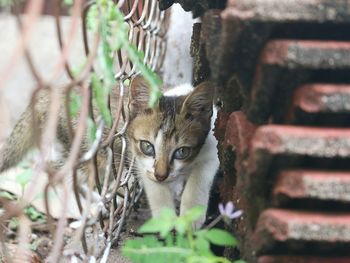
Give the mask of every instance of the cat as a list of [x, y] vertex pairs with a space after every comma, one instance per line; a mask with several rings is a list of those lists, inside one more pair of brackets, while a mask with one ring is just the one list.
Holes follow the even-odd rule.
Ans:
[[[150, 92], [149, 86], [143, 77], [137, 76], [131, 81], [127, 106], [129, 117], [129, 122], [126, 133], [128, 142], [129, 156], [135, 157], [136, 173], [141, 178], [151, 210], [153, 216], [157, 216], [163, 207], [167, 207], [176, 210], [175, 201], [180, 201], [180, 215], [184, 214], [187, 210], [195, 206], [200, 205], [207, 207], [211, 187], [219, 165], [216, 147], [217, 142], [213, 134], [213, 128], [217, 110], [213, 106], [213, 88], [209, 82], [202, 83], [195, 88], [188, 84], [180, 85], [167, 91], [160, 99], [156, 107], [149, 109], [148, 104]], [[33, 145], [32, 111], [29, 106], [22, 116], [2, 148], [0, 154], [0, 173], [18, 163]], [[60, 156], [67, 156], [70, 148], [70, 143], [65, 109], [62, 105], [59, 115], [57, 134], [57, 138], [62, 146], [63, 152]], [[38, 127], [41, 131], [46, 121], [50, 94], [47, 90], [40, 95], [35, 107]], [[102, 153], [98, 159], [99, 168], [104, 166], [106, 155]], [[193, 226], [197, 228], [201, 227], [205, 220], [205, 213]], [[89, 149], [86, 137], [81, 146], [82, 153]], [[104, 138], [109, 133], [107, 128], [104, 133]], [[65, 160], [55, 160], [61, 165]], [[83, 172], [88, 172], [84, 167], [80, 167]], [[63, 93], [62, 100], [66, 98]], [[115, 158], [120, 157], [116, 153]], [[114, 96], [113, 100], [118, 101]]]
[[[213, 133], [214, 122], [216, 118], [216, 110], [213, 106], [213, 86], [208, 82], [201, 83], [195, 89], [189, 84], [180, 85], [169, 90], [161, 97], [157, 106], [152, 109], [148, 107], [149, 87], [146, 81], [142, 77], [137, 77], [131, 82], [129, 109], [130, 122], [128, 126], [127, 133], [130, 151], [135, 158], [137, 171], [142, 180], [153, 217], [158, 216], [162, 208], [167, 207], [175, 210], [175, 200], [180, 200], [180, 215], [184, 214], [189, 209], [200, 204], [206, 208], [208, 204], [209, 194], [213, 181], [219, 167], [219, 160], [217, 154], [217, 141]], [[195, 228], [200, 228], [205, 220], [205, 213], [201, 218], [194, 223]]]

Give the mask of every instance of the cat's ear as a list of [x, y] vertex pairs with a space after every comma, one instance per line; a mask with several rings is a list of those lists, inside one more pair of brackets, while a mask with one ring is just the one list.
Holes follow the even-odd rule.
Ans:
[[129, 101], [128, 105], [129, 109], [129, 114], [134, 115], [140, 111], [148, 107], [148, 103], [150, 95], [150, 88], [148, 83], [142, 76], [138, 75], [133, 78], [131, 82], [129, 93]]
[[200, 84], [186, 97], [182, 106], [181, 113], [185, 115], [186, 118], [202, 118], [209, 119], [212, 114], [212, 108], [214, 89], [213, 85], [209, 82], [204, 82]]

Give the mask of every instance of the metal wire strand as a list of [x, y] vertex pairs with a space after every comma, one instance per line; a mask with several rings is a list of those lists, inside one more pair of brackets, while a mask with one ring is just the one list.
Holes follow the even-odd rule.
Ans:
[[[33, 120], [42, 120], [36, 111], [36, 106], [40, 101], [41, 91], [49, 91], [51, 99], [47, 106], [46, 121], [43, 128], [38, 128], [41, 124], [36, 121], [33, 133], [40, 151], [39, 165], [33, 170], [36, 174], [29, 186], [34, 187], [39, 176], [47, 176], [47, 182], [43, 190], [43, 194], [48, 228], [53, 236], [53, 243], [46, 260], [50, 262], [57, 262], [63, 258], [74, 261], [92, 262], [96, 260], [106, 262], [112, 246], [119, 240], [122, 228], [127, 225], [127, 217], [142, 194], [142, 187], [133, 174], [135, 160], [127, 155], [127, 143], [125, 134], [128, 123], [127, 104], [128, 83], [138, 70], [129, 59], [125, 50], [120, 50], [114, 54], [114, 75], [117, 84], [113, 87], [109, 100], [113, 123], [111, 129], [104, 123], [96, 108], [91, 90], [90, 79], [92, 73], [100, 74], [96, 68], [98, 51], [101, 40], [99, 32], [94, 33], [88, 32], [86, 24], [89, 11], [96, 1], [73, 1], [70, 27], [66, 31], [62, 25], [62, 18], [66, 8], [62, 8], [64, 0], [53, 0], [51, 13], [56, 27], [56, 38], [59, 54], [58, 63], [52, 72], [44, 72], [51, 77], [49, 81], [43, 81], [36, 64], [32, 62], [29, 40], [40, 20], [41, 11], [45, 9], [45, 1], [29, 0], [25, 2], [26, 21], [19, 13], [17, 19], [20, 28], [20, 37], [11, 54], [13, 58], [1, 73], [0, 83], [4, 84], [15, 69], [18, 59], [23, 57], [29, 65], [29, 72], [36, 81], [36, 88], [33, 92], [32, 103]], [[144, 62], [153, 70], [159, 72], [162, 64], [166, 46], [165, 34], [168, 22], [169, 13], [158, 10], [158, 0], [117, 0], [113, 3], [122, 11], [127, 26], [129, 42], [135, 45], [136, 49], [144, 53]], [[28, 205], [27, 200], [18, 203], [1, 199], [1, 204], [5, 209], [0, 218], [1, 231], [12, 216], [19, 216], [21, 224], [18, 238], [21, 248], [29, 248], [29, 241], [27, 237], [33, 231], [23, 212], [24, 207]], [[67, 139], [71, 144], [63, 165], [53, 170], [49, 163], [48, 157], [55, 140], [59, 140], [62, 118], [67, 119]], [[80, 66], [69, 63], [74, 40], [78, 33], [82, 34], [81, 42], [85, 52], [85, 62], [80, 73], [73, 73], [73, 67]], [[54, 190], [60, 186], [64, 193], [60, 198], [64, 201], [59, 218], [54, 218], [55, 207], [50, 203], [50, 192]], [[76, 204], [79, 216], [75, 219], [80, 225], [67, 231], [69, 218], [66, 202]], [[82, 101], [78, 118], [69, 115], [71, 92], [79, 94]], [[87, 121], [88, 116], [94, 122], [95, 132], [94, 141], [87, 143], [88, 126]], [[68, 83], [59, 87], [55, 81], [63, 74], [68, 75]], [[3, 251], [8, 243], [8, 237], [0, 231]], [[28, 250], [18, 249], [17, 258], [27, 258]], [[90, 229], [93, 240], [89, 243], [87, 229]], [[5, 250], [4, 256], [12, 256]], [[71, 196], [77, 200], [69, 200]], [[81, 242], [81, 246], [76, 244]]]

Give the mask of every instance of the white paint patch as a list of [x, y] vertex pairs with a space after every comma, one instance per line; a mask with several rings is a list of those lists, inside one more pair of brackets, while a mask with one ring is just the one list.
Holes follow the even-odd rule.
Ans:
[[[7, 75], [5, 80], [0, 88], [0, 128], [0, 139], [3, 139], [9, 135], [14, 126], [29, 103], [31, 95], [37, 84], [30, 71], [26, 61], [22, 55], [16, 60], [13, 70]], [[55, 72], [61, 57], [61, 52], [58, 46], [56, 34], [56, 26], [55, 19], [51, 16], [47, 16], [43, 15], [38, 17], [39, 18], [35, 25], [35, 28], [28, 39], [29, 49], [39, 75], [43, 78], [44, 83], [51, 82], [53, 77], [51, 73]], [[14, 54], [14, 44], [21, 41], [19, 35], [15, 16], [3, 13], [0, 14], [0, 48], [1, 52], [0, 67], [0, 75], [5, 74]], [[78, 32], [74, 35], [72, 45], [70, 45], [69, 53], [67, 59], [71, 65], [80, 65], [87, 59], [84, 52], [81, 28], [77, 27]], [[71, 17], [61, 17], [61, 23], [63, 36], [68, 36], [72, 21]], [[67, 75], [62, 73], [54, 83], [55, 87], [65, 86], [70, 80]]]
[[188, 83], [186, 83], [177, 86], [165, 92], [164, 93], [165, 96], [180, 96], [187, 95], [194, 89], [192, 85]]
[[171, 8], [171, 12], [170, 23], [169, 28], [167, 34], [167, 48], [164, 61], [163, 68], [163, 79], [164, 83], [168, 86], [174, 86], [179, 83], [183, 83], [192, 82], [192, 58], [190, 55], [190, 47], [192, 31], [192, 26], [195, 21], [192, 17], [192, 13], [184, 11], [179, 4], [174, 4]]

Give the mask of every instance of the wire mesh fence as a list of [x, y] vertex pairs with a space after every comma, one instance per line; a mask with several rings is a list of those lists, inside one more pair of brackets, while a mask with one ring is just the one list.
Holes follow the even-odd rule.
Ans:
[[[126, 50], [122, 48], [110, 53], [112, 63], [114, 83], [107, 99], [112, 119], [110, 127], [100, 113], [95, 111], [96, 98], [92, 87], [93, 75], [102, 80], [101, 70], [96, 62], [103, 51], [103, 33], [99, 30], [88, 30], [88, 22], [92, 7], [96, 8], [96, 1], [74, 0], [68, 9], [66, 5], [69, 1], [60, 0], [50, 1], [50, 6], [42, 0], [29, 0], [22, 3], [23, 14], [18, 7], [14, 13], [20, 33], [18, 40], [14, 45], [10, 60], [0, 75], [0, 90], [8, 80], [8, 76], [15, 73], [17, 60], [23, 56], [35, 81], [35, 88], [32, 94], [30, 107], [33, 132], [33, 139], [39, 150], [38, 156], [31, 165], [32, 175], [27, 184], [25, 193], [15, 201], [0, 196], [0, 203], [3, 210], [0, 215], [1, 260], [5, 262], [37, 262], [30, 251], [31, 237], [35, 233], [33, 225], [25, 212], [41, 177], [47, 178], [43, 187], [43, 198], [45, 206], [47, 233], [51, 240], [47, 246], [47, 258], [36, 259], [51, 262], [58, 262], [64, 258], [73, 262], [106, 262], [111, 248], [118, 239], [127, 217], [134, 205], [141, 196], [142, 188], [137, 179], [132, 176], [133, 160], [127, 154], [127, 145], [125, 133], [128, 122], [126, 105], [129, 84], [133, 76], [140, 71]], [[144, 53], [143, 62], [156, 72], [161, 68], [166, 46], [165, 34], [168, 22], [168, 13], [159, 10], [157, 0], [121, 0], [110, 2], [122, 13], [128, 41], [133, 44], [136, 50]], [[45, 7], [45, 13], [51, 13], [55, 19], [57, 40], [60, 51], [59, 61], [52, 72], [47, 72], [49, 80], [37, 69], [28, 42]], [[62, 119], [66, 120], [65, 128], [68, 144], [66, 153], [60, 165], [53, 164], [50, 156], [56, 140], [60, 133]], [[69, 58], [74, 40], [81, 31], [85, 55], [84, 63], [77, 72], [71, 64]], [[57, 209], [50, 200], [50, 191], [60, 189], [60, 198], [61, 206], [57, 216], [52, 215]], [[78, 217], [71, 221], [68, 214], [68, 204], [73, 202], [78, 206]], [[10, 238], [7, 230], [9, 221], [15, 217], [18, 219], [17, 230]], [[62, 31], [62, 15], [68, 11], [70, 15], [70, 25], [68, 30]], [[69, 82], [63, 86], [56, 85], [56, 80], [63, 74], [68, 74]], [[72, 117], [72, 102], [74, 98], [80, 101], [77, 115]], [[45, 120], [41, 126], [38, 110], [38, 106], [45, 114]], [[85, 144], [88, 130], [92, 133], [91, 143]], [[10, 242], [15, 243], [15, 252], [11, 252], [7, 246]], [[47, 103], [42, 102], [43, 98], [49, 98]]]

